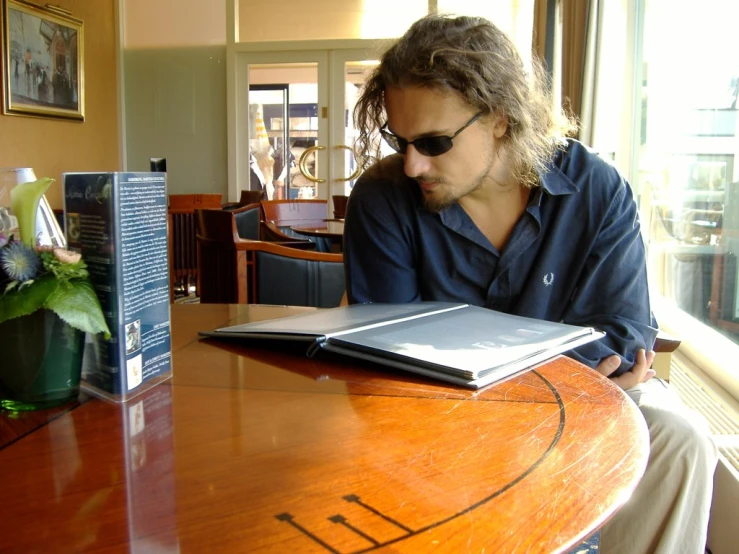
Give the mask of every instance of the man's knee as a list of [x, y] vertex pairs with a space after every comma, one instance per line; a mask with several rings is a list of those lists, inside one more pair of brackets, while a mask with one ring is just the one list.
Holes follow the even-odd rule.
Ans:
[[684, 406], [675, 410], [673, 405], [663, 406], [649, 404], [640, 406], [642, 412], [649, 428], [651, 453], [650, 460], [660, 457], [671, 463], [686, 462], [696, 471], [702, 470], [712, 474], [717, 462], [718, 454], [716, 446], [711, 436], [707, 423], [703, 417]]

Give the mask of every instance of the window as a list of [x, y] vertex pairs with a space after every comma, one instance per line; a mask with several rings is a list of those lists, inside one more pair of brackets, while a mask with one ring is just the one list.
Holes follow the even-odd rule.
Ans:
[[[634, 54], [610, 59], [601, 52], [597, 112], [594, 146], [605, 153], [615, 152], [615, 163], [628, 175], [639, 198], [655, 309], [661, 326], [674, 331], [707, 371], [731, 392], [739, 390], [739, 374], [735, 362], [739, 353], [739, 119], [736, 112], [739, 89], [739, 57], [734, 28], [739, 16], [739, 5], [733, 0], [705, 0], [691, 8], [677, 9], [671, 0], [626, 0], [609, 4], [622, 17], [604, 17], [604, 35], [623, 37], [617, 51]], [[622, 94], [616, 105], [625, 107], [619, 111], [622, 141], [607, 138], [605, 130], [614, 131], [613, 97]], [[630, 92], [619, 87], [618, 80], [634, 83]], [[628, 95], [633, 92], [633, 117], [629, 117]]]

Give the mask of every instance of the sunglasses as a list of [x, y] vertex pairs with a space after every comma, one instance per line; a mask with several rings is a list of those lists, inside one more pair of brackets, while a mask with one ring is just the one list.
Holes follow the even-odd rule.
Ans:
[[424, 156], [433, 157], [441, 155], [449, 151], [453, 146], [453, 139], [483, 115], [483, 112], [478, 112], [463, 126], [459, 129], [451, 136], [436, 136], [422, 137], [413, 141], [409, 141], [390, 132], [387, 128], [387, 122], [381, 127], [380, 132], [382, 136], [389, 146], [397, 152], [405, 154], [409, 145], [413, 145], [418, 152]]

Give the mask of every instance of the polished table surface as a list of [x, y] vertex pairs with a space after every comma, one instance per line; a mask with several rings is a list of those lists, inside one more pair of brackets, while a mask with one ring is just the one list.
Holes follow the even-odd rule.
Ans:
[[332, 219], [319, 223], [315, 222], [309, 223], [302, 223], [294, 224], [290, 226], [292, 230], [305, 234], [315, 236], [334, 239], [343, 239], [344, 223], [344, 219]]
[[309, 360], [303, 346], [198, 340], [197, 330], [297, 313], [307, 308], [212, 305], [172, 305], [173, 378], [120, 405], [82, 395], [79, 402], [57, 410], [0, 417], [0, 552], [369, 552], [566, 552], [596, 530], [628, 497], [645, 469], [648, 453], [648, 432], [637, 409], [611, 381], [563, 356], [513, 378], [479, 391], [461, 389], [377, 366], [324, 355]]

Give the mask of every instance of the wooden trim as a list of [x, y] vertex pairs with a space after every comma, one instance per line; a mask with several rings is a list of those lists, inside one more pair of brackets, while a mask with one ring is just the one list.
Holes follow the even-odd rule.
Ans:
[[[299, 221], [306, 221], [325, 220], [328, 216], [328, 200], [316, 199], [297, 200], [291, 199], [289, 200], [269, 200], [261, 202], [264, 217], [264, 221], [276, 222], [283, 224], [297, 223]], [[316, 206], [318, 213], [318, 218], [316, 215]]]
[[654, 346], [654, 352], [674, 352], [678, 348], [681, 343], [681, 340], [665, 332], [660, 330], [656, 338]]
[[306, 239], [306, 240], [297, 239], [296, 237], [288, 235], [282, 232], [278, 226], [272, 222], [261, 221], [260, 234], [262, 240], [266, 242], [276, 243], [288, 243], [291, 247], [304, 249], [305, 250], [313, 250], [316, 246], [315, 242]]
[[263, 218], [263, 213], [261, 210], [261, 203], [253, 203], [249, 204], [243, 205], [229, 211], [233, 214], [241, 213], [256, 208], [260, 209], [260, 220], [264, 219]]
[[266, 241], [254, 241], [239, 239], [235, 246], [238, 251], [259, 251], [296, 259], [302, 259], [310, 261], [336, 262], [343, 263], [343, 254], [339, 253], [333, 253], [319, 252], [312, 250], [305, 250], [275, 243]]
[[236, 255], [237, 287], [237, 302], [243, 305], [254, 300], [249, 297], [251, 289], [248, 283], [254, 283], [254, 273], [255, 267], [254, 260], [249, 257], [246, 252], [241, 251], [237, 251]]

